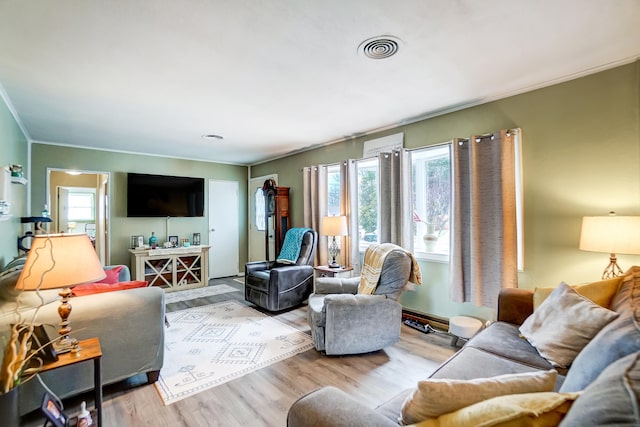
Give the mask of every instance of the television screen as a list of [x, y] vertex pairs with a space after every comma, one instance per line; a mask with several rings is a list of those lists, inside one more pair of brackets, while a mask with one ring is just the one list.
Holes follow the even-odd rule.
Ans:
[[127, 182], [127, 217], [202, 217], [204, 213], [204, 178], [181, 177], [132, 173], [128, 173]]

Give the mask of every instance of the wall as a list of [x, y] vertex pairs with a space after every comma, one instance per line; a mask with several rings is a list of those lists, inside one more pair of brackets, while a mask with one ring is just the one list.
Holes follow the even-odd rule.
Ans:
[[[519, 287], [554, 286], [561, 282], [578, 283], [599, 279], [608, 261], [607, 254], [579, 251], [578, 246], [582, 215], [604, 215], [612, 209], [620, 215], [640, 215], [640, 61], [556, 85], [421, 121], [376, 134], [357, 138], [254, 166], [250, 169], [253, 177], [277, 172], [280, 185], [291, 187], [291, 212], [293, 226], [301, 226], [303, 209], [301, 167], [334, 162], [348, 158], [361, 158], [363, 141], [403, 131], [406, 148], [426, 146], [473, 134], [515, 127], [523, 128], [524, 226], [524, 269], [519, 275]], [[464, 314], [490, 319], [496, 315], [492, 309], [450, 302], [448, 295], [448, 265], [421, 261], [425, 283], [414, 292], [405, 293], [401, 301], [405, 307], [424, 313], [445, 317]], [[640, 262], [640, 256], [619, 255], [618, 260], [623, 269]]]
[[[28, 145], [25, 137], [5, 103], [0, 98], [0, 166], [4, 167], [13, 164], [19, 164], [23, 166], [23, 173], [26, 178], [28, 172], [27, 167]], [[0, 221], [0, 267], [5, 265], [18, 255], [17, 244], [17, 237], [22, 234], [22, 226], [19, 218], [26, 215], [27, 186], [19, 184], [11, 184], [11, 205], [10, 210], [12, 217], [8, 220]]]
[[[39, 210], [46, 201], [46, 178], [47, 168], [72, 169], [97, 172], [106, 172], [110, 174], [110, 204], [109, 208], [110, 234], [110, 263], [115, 264], [130, 264], [129, 253], [130, 239], [132, 235], [144, 235], [147, 239], [153, 231], [163, 243], [167, 238], [165, 230], [167, 223], [165, 218], [126, 218], [126, 172], [132, 172], [197, 177], [205, 178], [205, 194], [207, 194], [209, 179], [229, 180], [239, 182], [239, 219], [240, 229], [239, 262], [238, 271], [243, 271], [247, 252], [246, 220], [247, 216], [247, 167], [198, 161], [74, 148], [36, 143], [32, 143], [32, 205], [34, 210]], [[208, 209], [206, 196], [205, 205], [205, 216], [201, 218], [170, 218], [169, 223], [169, 234], [191, 239], [192, 232], [201, 232], [203, 245], [208, 243]]]

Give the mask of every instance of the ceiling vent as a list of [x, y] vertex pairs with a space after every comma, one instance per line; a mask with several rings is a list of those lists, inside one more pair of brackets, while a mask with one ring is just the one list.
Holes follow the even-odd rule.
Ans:
[[391, 36], [379, 36], [377, 37], [371, 38], [364, 41], [359, 45], [358, 50], [360, 54], [372, 59], [381, 59], [388, 58], [396, 54], [399, 49], [400, 40]]

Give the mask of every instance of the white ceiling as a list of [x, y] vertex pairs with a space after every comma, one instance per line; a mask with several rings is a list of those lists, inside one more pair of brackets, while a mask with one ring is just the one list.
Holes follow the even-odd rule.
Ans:
[[[400, 0], [154, 0], [0, 0], [0, 89], [32, 141], [241, 164], [251, 164], [359, 134], [541, 87], [632, 61], [640, 57], [640, 0]], [[357, 54], [360, 42], [379, 35], [391, 35], [401, 40], [398, 55], [374, 61]], [[220, 134], [224, 140], [204, 140], [201, 134]]]

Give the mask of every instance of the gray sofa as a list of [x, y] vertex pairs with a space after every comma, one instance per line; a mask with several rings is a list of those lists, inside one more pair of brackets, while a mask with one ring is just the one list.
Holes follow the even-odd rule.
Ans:
[[[603, 328], [581, 351], [568, 369], [558, 375], [555, 391], [566, 392], [583, 391], [562, 422], [561, 426], [619, 425], [640, 426], [640, 267], [632, 267], [625, 275], [609, 308], [619, 313], [619, 317]], [[536, 349], [519, 336], [518, 325], [533, 312], [533, 291], [519, 289], [509, 289], [502, 292], [499, 299], [498, 320], [469, 340], [465, 346], [437, 369], [429, 378], [454, 379], [469, 379], [490, 377], [503, 374], [553, 369], [552, 365], [538, 353]], [[408, 390], [388, 400], [374, 410], [363, 405], [347, 394], [333, 387], [324, 387], [298, 399], [291, 407], [288, 414], [288, 427], [313, 426], [397, 426], [403, 403], [413, 390]]]
[[[146, 374], [150, 383], [156, 381], [163, 363], [164, 351], [164, 290], [156, 287], [145, 287], [71, 298], [72, 310], [70, 319], [73, 330], [72, 336], [80, 340], [95, 337], [99, 338], [102, 351], [101, 369], [103, 385], [113, 383], [140, 374]], [[40, 375], [45, 384], [62, 398], [93, 389], [93, 363], [82, 363], [76, 365], [47, 372]], [[4, 353], [6, 341], [9, 335], [10, 324], [16, 321], [15, 307], [19, 292], [14, 290], [24, 259], [17, 259], [6, 266], [0, 274], [0, 357]], [[46, 327], [49, 335], [55, 336], [60, 319], [57, 310], [59, 303], [58, 290], [41, 291], [45, 304], [40, 309], [36, 321], [52, 327]], [[40, 407], [44, 390], [36, 378], [20, 386], [19, 408], [21, 416]], [[40, 302], [34, 292], [24, 292], [20, 300], [20, 307], [24, 318], [28, 319]], [[131, 281], [128, 266], [124, 266], [119, 275], [119, 281]]]

